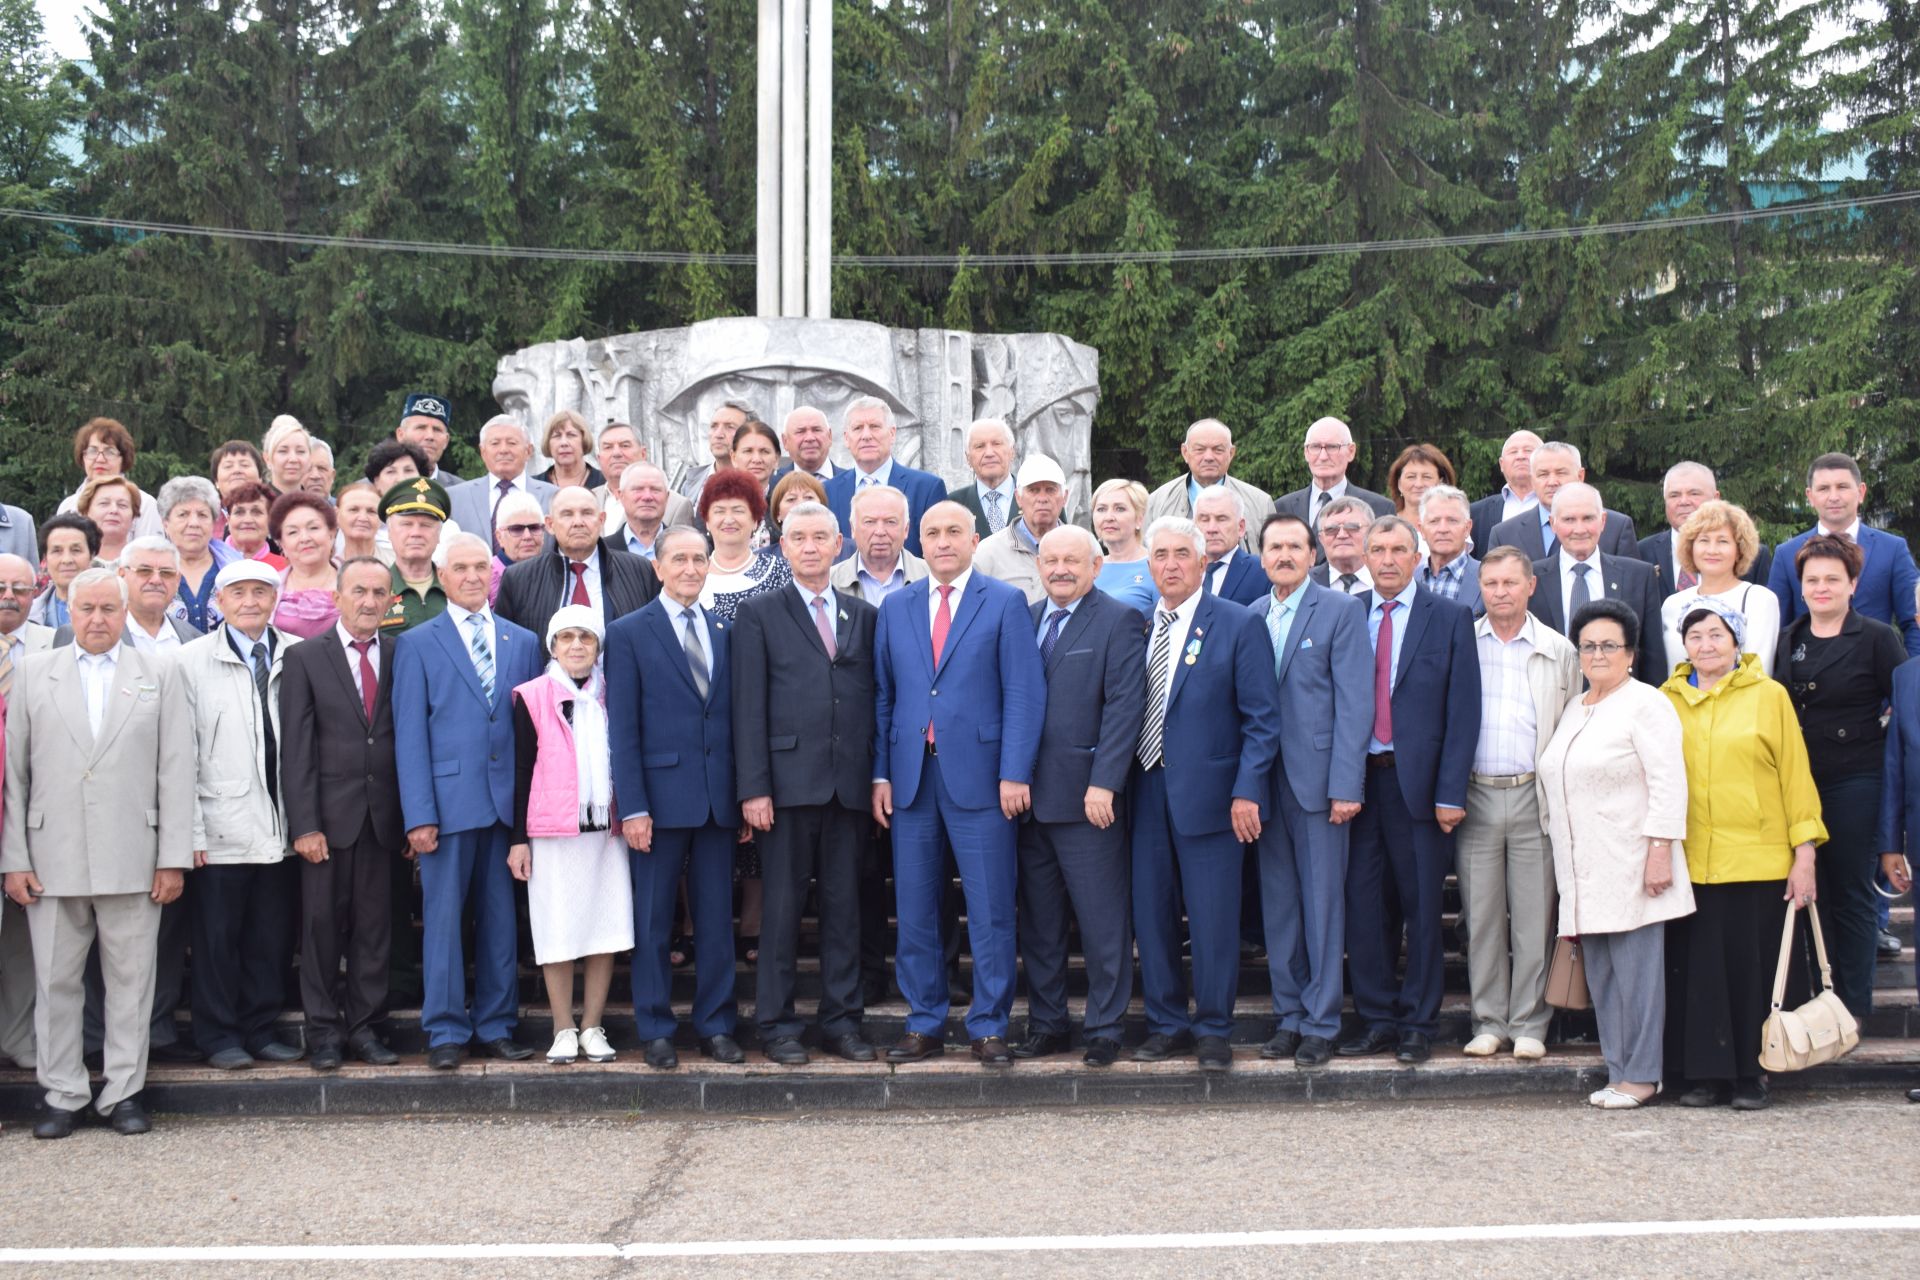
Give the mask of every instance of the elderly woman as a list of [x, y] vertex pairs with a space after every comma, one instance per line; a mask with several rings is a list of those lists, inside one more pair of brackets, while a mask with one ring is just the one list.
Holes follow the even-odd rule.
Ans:
[[1794, 564], [1807, 610], [1786, 629], [1773, 666], [1773, 677], [1787, 688], [1798, 716], [1830, 838], [1816, 858], [1816, 881], [1836, 992], [1857, 1018], [1865, 1019], [1871, 1009], [1879, 925], [1874, 881], [1883, 847], [1878, 842], [1887, 729], [1881, 718], [1893, 694], [1895, 669], [1908, 659], [1899, 631], [1850, 608], [1864, 560], [1862, 548], [1850, 538], [1815, 532], [1797, 551]]
[[1422, 495], [1437, 484], [1456, 485], [1456, 470], [1441, 449], [1431, 444], [1417, 443], [1408, 446], [1396, 457], [1388, 472], [1388, 496], [1395, 502], [1397, 515], [1419, 527], [1419, 502]]
[[[1769, 1010], [1787, 901], [1803, 905], [1816, 898], [1815, 846], [1828, 839], [1803, 737], [1787, 690], [1766, 676], [1744, 644], [1744, 618], [1717, 596], [1703, 596], [1680, 621], [1687, 657], [1662, 687], [1681, 718], [1688, 790], [1687, 871], [1694, 887], [1696, 914], [1668, 926], [1667, 1081], [1688, 1083], [1681, 1105], [1760, 1110], [1770, 1102], [1758, 1059], [1762, 1026]], [[1796, 964], [1798, 987], [1805, 987], [1804, 964]]]
[[367, 456], [363, 474], [379, 495], [383, 495], [403, 480], [433, 475], [433, 468], [426, 455], [417, 445], [389, 438], [374, 445]]
[[105, 567], [116, 567], [127, 542], [139, 535], [134, 532], [143, 503], [143, 493], [123, 475], [88, 480], [81, 490], [76, 505], [77, 513], [93, 521], [100, 532], [100, 544], [95, 558]]
[[[729, 624], [740, 601], [790, 584], [792, 572], [774, 548], [755, 550], [752, 544], [757, 531], [761, 531], [767, 510], [763, 486], [751, 470], [736, 466], [714, 474], [702, 488], [698, 511], [713, 543], [706, 586], [701, 597], [702, 606]], [[747, 428], [742, 428], [738, 438], [748, 439]]]
[[[76, 430], [72, 443], [73, 459], [84, 475], [81, 488], [61, 501], [55, 514], [80, 511], [79, 502], [87, 483], [117, 476], [130, 476], [137, 454], [137, 448], [130, 433], [121, 423], [109, 418], [93, 418]], [[162, 530], [152, 497], [136, 489], [141, 501], [131, 537], [159, 534]]]
[[271, 621], [277, 629], [307, 640], [331, 630], [340, 617], [336, 602], [337, 574], [333, 560], [337, 522], [333, 506], [325, 498], [298, 489], [282, 494], [274, 503], [268, 516], [273, 537], [287, 558], [287, 566], [280, 576], [280, 595]]
[[367, 480], [353, 480], [340, 488], [334, 500], [338, 529], [334, 558], [341, 565], [354, 558], [370, 557], [392, 566], [392, 552], [379, 516], [379, 491]]
[[500, 548], [493, 558], [489, 602], [497, 597], [500, 579], [507, 567], [537, 555], [544, 546], [546, 533], [545, 516], [535, 498], [525, 492], [517, 490], [501, 499], [495, 511], [496, 539]]
[[[545, 637], [552, 657], [543, 675], [512, 690], [516, 775], [510, 871], [528, 885], [528, 907], [536, 961], [542, 968], [556, 1032], [546, 1059], [552, 1064], [615, 1059], [603, 1025], [615, 954], [634, 947], [629, 853], [612, 810], [611, 764], [603, 679], [596, 669], [605, 629], [599, 609], [570, 604], [554, 612]], [[584, 959], [584, 1002], [579, 1030], [573, 1016], [573, 966]]]
[[101, 535], [97, 526], [84, 515], [70, 512], [56, 515], [43, 523], [39, 531], [41, 555], [50, 583], [33, 601], [28, 610], [28, 620], [55, 629], [72, 624], [68, 603], [68, 590], [74, 578], [90, 567], [101, 546]]
[[1661, 605], [1661, 625], [1668, 636], [1678, 638], [1680, 621], [1691, 613], [1702, 597], [1720, 600], [1745, 619], [1745, 651], [1756, 655], [1758, 670], [1763, 676], [1773, 671], [1781, 621], [1778, 599], [1767, 587], [1746, 582], [1742, 579], [1761, 548], [1757, 530], [1749, 515], [1739, 506], [1717, 499], [1701, 504], [1674, 535], [1676, 557], [1683, 573], [1696, 576], [1696, 583], [1678, 590]]
[[1105, 548], [1104, 562], [1095, 582], [1097, 588], [1147, 615], [1152, 610], [1158, 594], [1149, 572], [1146, 552], [1141, 540], [1149, 495], [1144, 486], [1135, 481], [1115, 478], [1102, 483], [1092, 495], [1092, 519], [1095, 532]]
[[1654, 687], [1631, 677], [1641, 624], [1632, 609], [1618, 600], [1604, 599], [1583, 606], [1574, 616], [1572, 630], [1588, 692], [1568, 706], [1538, 764], [1559, 893], [1559, 935], [1580, 940], [1609, 1083], [1588, 1100], [1601, 1109], [1636, 1109], [1658, 1092], [1662, 1076], [1665, 1005], [1665, 922], [1689, 914], [1695, 906], [1680, 842], [1687, 828], [1687, 788], [1679, 720], [1670, 702]]
[[286, 561], [271, 547], [269, 520], [272, 501], [278, 495], [266, 485], [240, 485], [227, 498], [227, 525], [226, 546], [241, 558], [257, 559], [276, 569], [286, 568]]
[[537, 477], [558, 487], [578, 486], [591, 489], [605, 482], [604, 474], [588, 461], [594, 447], [594, 438], [585, 418], [575, 410], [563, 409], [548, 419], [540, 438], [540, 452], [552, 460], [552, 465]]
[[813, 502], [827, 506], [824, 486], [816, 476], [796, 468], [791, 470], [775, 484], [769, 506], [768, 524], [771, 531], [772, 547], [777, 551], [785, 516], [789, 510], [803, 502]]
[[[214, 449], [211, 454], [209, 474], [219, 495], [216, 505], [223, 507], [228, 493], [245, 483], [265, 484], [267, 477], [266, 461], [257, 446], [245, 440], [229, 440]], [[214, 522], [212, 537], [219, 540], [225, 537], [225, 519], [222, 513]]]
[[281, 414], [272, 420], [262, 442], [262, 451], [268, 466], [268, 482], [277, 493], [289, 493], [301, 489], [311, 462], [311, 440], [302, 423], [291, 415]]
[[[166, 536], [180, 556], [181, 574], [177, 600], [168, 613], [198, 630], [209, 631], [223, 619], [214, 599], [214, 585], [219, 569], [240, 556], [229, 545], [214, 538], [213, 529], [222, 516], [221, 499], [214, 483], [200, 476], [180, 476], [168, 481], [161, 489], [157, 500]], [[264, 490], [256, 482], [243, 482], [235, 487]]]

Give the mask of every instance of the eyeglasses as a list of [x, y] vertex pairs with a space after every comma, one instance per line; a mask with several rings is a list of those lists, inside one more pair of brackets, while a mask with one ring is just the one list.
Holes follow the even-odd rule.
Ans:
[[25, 598], [30, 598], [36, 594], [35, 587], [31, 584], [17, 584], [9, 585], [0, 583], [0, 596], [10, 595]]
[[172, 580], [180, 577], [179, 571], [171, 569], [144, 565], [127, 568], [127, 572], [133, 577], [143, 580], [152, 580], [157, 578], [163, 580]]
[[537, 523], [519, 524], [504, 526], [498, 531], [502, 534], [515, 537], [524, 537], [544, 531], [544, 525]]
[[1305, 452], [1309, 454], [1332, 455], [1353, 447], [1349, 444], [1325, 443], [1315, 443], [1305, 445]]
[[1341, 523], [1339, 524], [1326, 524], [1321, 526], [1321, 532], [1323, 536], [1353, 536], [1358, 534], [1367, 526], [1357, 523]]
[[1623, 651], [1626, 647], [1623, 643], [1609, 641], [1605, 642], [1583, 642], [1578, 645], [1578, 652], [1583, 656], [1602, 656], [1611, 657]]
[[83, 451], [82, 458], [90, 460], [102, 460], [121, 457], [120, 450], [112, 446], [88, 446]]

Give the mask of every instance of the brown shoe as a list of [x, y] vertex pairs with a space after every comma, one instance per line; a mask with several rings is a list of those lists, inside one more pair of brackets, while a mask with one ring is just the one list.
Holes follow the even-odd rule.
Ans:
[[907, 1032], [886, 1052], [887, 1061], [895, 1064], [916, 1062], [938, 1056], [944, 1052], [944, 1042], [936, 1036]]
[[971, 1051], [973, 1058], [984, 1066], [997, 1067], [1012, 1066], [1013, 1056], [1007, 1043], [1002, 1037], [991, 1036], [972, 1040]]

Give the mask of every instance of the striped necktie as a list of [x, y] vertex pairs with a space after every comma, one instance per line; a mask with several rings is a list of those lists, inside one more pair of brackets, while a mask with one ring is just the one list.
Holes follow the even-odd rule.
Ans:
[[470, 650], [485, 698], [490, 703], [494, 700], [495, 678], [495, 667], [490, 640], [487, 634], [484, 615], [470, 614], [468, 620], [470, 627]]
[[1171, 631], [1178, 615], [1172, 611], [1161, 611], [1158, 615], [1159, 625], [1148, 665], [1148, 702], [1136, 753], [1139, 763], [1146, 769], [1152, 769], [1161, 762], [1164, 724], [1169, 687]]

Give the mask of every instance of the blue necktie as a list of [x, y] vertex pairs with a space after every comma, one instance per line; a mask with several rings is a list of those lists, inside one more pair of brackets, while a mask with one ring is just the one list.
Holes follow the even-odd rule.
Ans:
[[1064, 622], [1069, 615], [1068, 610], [1056, 609], [1052, 614], [1047, 624], [1047, 631], [1042, 643], [1041, 652], [1044, 664], [1049, 663]]
[[495, 683], [495, 667], [489, 638], [486, 633], [485, 620], [481, 615], [473, 614], [467, 619], [471, 627], [470, 649], [485, 698], [489, 703], [493, 702]]

